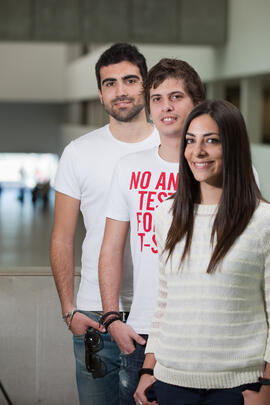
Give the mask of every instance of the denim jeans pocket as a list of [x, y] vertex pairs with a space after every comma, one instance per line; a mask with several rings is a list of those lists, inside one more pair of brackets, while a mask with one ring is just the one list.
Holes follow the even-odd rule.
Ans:
[[144, 354], [145, 347], [140, 345], [136, 342], [134, 351], [128, 354], [120, 354], [121, 366], [122, 367], [131, 369], [139, 371], [139, 370], [142, 366], [145, 357]]
[[125, 354], [121, 352], [120, 354], [121, 358], [122, 356], [125, 357], [129, 357], [134, 355], [136, 351], [136, 346], [133, 351], [131, 353]]

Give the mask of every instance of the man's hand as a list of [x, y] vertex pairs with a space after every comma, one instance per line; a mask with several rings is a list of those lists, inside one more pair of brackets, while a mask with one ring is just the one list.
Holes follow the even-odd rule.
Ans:
[[135, 341], [139, 344], [142, 345], [146, 344], [146, 341], [139, 335], [133, 330], [133, 328], [119, 320], [120, 321], [115, 321], [109, 326], [108, 330], [114, 340], [123, 354], [128, 354], [132, 353], [135, 349], [134, 341]]
[[145, 374], [141, 376], [139, 383], [134, 395], [135, 402], [138, 403], [138, 401], [141, 401], [143, 405], [157, 405], [157, 401], [151, 402], [147, 401], [146, 392], [149, 390], [156, 380], [157, 379], [153, 376], [146, 374]]
[[244, 405], [269, 405], [270, 403], [270, 387], [264, 386], [262, 386], [259, 392], [257, 392], [250, 390], [246, 390], [242, 392], [244, 399]]
[[105, 328], [97, 322], [91, 319], [87, 316], [81, 313], [77, 312], [76, 312], [73, 317], [70, 330], [75, 335], [82, 335], [86, 333], [86, 329], [89, 327], [93, 327], [94, 328], [100, 332], [105, 332]]

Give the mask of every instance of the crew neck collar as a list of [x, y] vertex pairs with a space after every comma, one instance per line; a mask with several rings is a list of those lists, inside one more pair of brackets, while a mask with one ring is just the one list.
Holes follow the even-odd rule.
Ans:
[[159, 159], [159, 163], [160, 162], [164, 165], [176, 167], [179, 167], [179, 162], [172, 162], [165, 160], [160, 156], [159, 151], [159, 146], [157, 146], [156, 149], [156, 157], [158, 161]]
[[107, 134], [113, 142], [126, 146], [132, 148], [134, 144], [142, 144], [148, 142], [150, 137], [158, 136], [158, 132], [156, 128], [154, 126], [153, 129], [149, 136], [144, 139], [140, 141], [134, 142], [127, 142], [119, 140], [113, 136], [113, 135], [109, 127], [109, 124], [107, 124]]

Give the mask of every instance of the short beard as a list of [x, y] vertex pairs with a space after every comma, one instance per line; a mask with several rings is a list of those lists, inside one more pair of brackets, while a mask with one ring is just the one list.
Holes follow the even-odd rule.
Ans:
[[116, 112], [112, 109], [109, 108], [104, 105], [104, 108], [108, 115], [109, 115], [119, 122], [130, 122], [135, 118], [137, 117], [140, 112], [144, 109], [145, 105], [143, 104], [136, 104], [138, 105], [133, 105], [133, 106], [130, 110], [126, 111], [123, 110], [122, 112], [120, 111]]

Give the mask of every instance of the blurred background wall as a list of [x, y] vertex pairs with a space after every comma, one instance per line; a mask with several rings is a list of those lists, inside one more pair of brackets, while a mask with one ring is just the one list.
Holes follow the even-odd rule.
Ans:
[[[209, 98], [225, 98], [239, 107], [245, 117], [252, 146], [253, 162], [259, 174], [262, 192], [270, 200], [270, 54], [268, 50], [270, 6], [269, 0], [168, 0], [164, 2], [157, 0], [117, 0], [113, 1], [73, 0], [12, 0], [8, 2], [0, 0], [0, 164], [8, 159], [7, 154], [19, 153], [17, 160], [25, 154], [38, 159], [49, 153], [57, 160], [65, 145], [73, 139], [108, 122], [106, 115], [98, 100], [94, 66], [99, 56], [113, 41], [129, 41], [136, 44], [146, 57], [149, 68], [163, 57], [181, 58], [193, 65], [204, 81]], [[62, 323], [60, 308], [48, 261], [49, 240], [53, 218], [53, 190], [48, 191], [47, 201], [40, 195], [45, 182], [52, 184], [53, 170], [50, 162], [50, 175], [42, 173], [41, 164], [34, 163], [33, 181], [27, 173], [28, 168], [18, 169], [15, 180], [10, 181], [9, 169], [0, 169], [0, 297], [1, 317], [0, 340], [0, 380], [15, 404], [77, 404], [71, 336]], [[76, 286], [79, 281], [80, 245], [85, 230], [81, 221], [76, 238]], [[0, 390], [0, 404], [6, 404], [5, 398]], [[37, 197], [33, 192], [38, 183]]]

